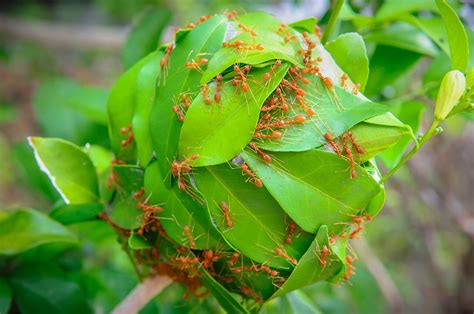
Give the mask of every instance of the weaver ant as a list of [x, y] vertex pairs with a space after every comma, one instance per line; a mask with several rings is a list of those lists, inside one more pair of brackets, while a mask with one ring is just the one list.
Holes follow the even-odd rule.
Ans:
[[[232, 228], [233, 226], [233, 221], [230, 217], [230, 210], [229, 205], [225, 202], [220, 202], [219, 206], [222, 211], [223, 215], [224, 215], [224, 219], [228, 228]], [[235, 214], [232, 215], [235, 216]]]
[[266, 81], [268, 81], [274, 73], [276, 69], [280, 66], [281, 66], [282, 62], [280, 59], [277, 59], [275, 62], [275, 64], [271, 66], [270, 71], [264, 74], [263, 79]]
[[131, 125], [127, 127], [123, 127], [120, 129], [120, 133], [123, 135], [127, 135], [127, 138], [121, 141], [121, 147], [124, 148], [133, 143], [134, 137], [133, 130], [132, 132], [132, 127]]
[[277, 247], [275, 250], [276, 255], [284, 258], [290, 263], [294, 265], [298, 264], [296, 259], [289, 256], [288, 255], [285, 250], [280, 247]]
[[248, 179], [258, 188], [262, 188], [263, 186], [263, 184], [260, 178], [258, 178], [256, 174], [252, 172], [252, 171], [245, 162], [241, 165], [242, 175], [243, 175], [247, 174], [250, 178]]
[[250, 142], [249, 145], [251, 148], [261, 156], [265, 163], [271, 163], [272, 159], [273, 158], [269, 155], [265, 153], [259, 148], [258, 148], [256, 143], [254, 142]]
[[290, 223], [288, 228], [288, 232], [285, 239], [285, 243], [287, 244], [291, 244], [292, 242], [292, 237], [296, 229], [296, 224], [292, 222], [293, 223]]

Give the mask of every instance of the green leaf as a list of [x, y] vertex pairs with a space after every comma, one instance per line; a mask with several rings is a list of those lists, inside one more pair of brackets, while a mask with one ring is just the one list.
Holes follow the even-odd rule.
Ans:
[[317, 24], [318, 20], [318, 19], [314, 17], [304, 19], [288, 24], [288, 26], [296, 30], [301, 33], [305, 32], [312, 33], [313, 33]]
[[128, 242], [129, 247], [133, 250], [141, 250], [153, 248], [153, 245], [147, 241], [141, 236], [133, 232], [129, 235]]
[[379, 45], [376, 48], [370, 60], [370, 74], [365, 93], [368, 95], [376, 95], [380, 93], [384, 87], [392, 83], [412, 68], [419, 61], [422, 56], [420, 54], [397, 48], [388, 46]]
[[348, 74], [348, 75], [353, 82], [361, 84], [361, 91], [364, 90], [369, 74], [369, 63], [367, 55], [367, 52], [363, 38], [358, 33], [346, 33], [341, 35], [334, 40], [326, 44], [325, 48], [329, 51], [339, 67]]
[[275, 59], [279, 59], [303, 66], [299, 60], [300, 56], [297, 52], [301, 47], [299, 42], [292, 40], [285, 42], [285, 37], [297, 34], [292, 28], [285, 28], [284, 32], [276, 33], [280, 27], [281, 22], [271, 15], [263, 12], [255, 12], [239, 16], [234, 27], [240, 31], [239, 24], [242, 24], [249, 28], [254, 30], [257, 36], [253, 37], [249, 34], [242, 31], [236, 36], [231, 38], [227, 42], [232, 42], [240, 40], [249, 45], [261, 45], [265, 48], [262, 50], [255, 49], [238, 51], [233, 47], [225, 47], [216, 52], [210, 61], [206, 71], [203, 75], [201, 81], [202, 84], [207, 82], [221, 73], [231, 66], [237, 63], [256, 65]]
[[0, 313], [9, 313], [9, 309], [11, 305], [12, 299], [12, 290], [6, 279], [0, 278]]
[[115, 186], [117, 193], [117, 198], [113, 205], [113, 210], [111, 216], [110, 215], [111, 220], [119, 226], [126, 229], [132, 229], [140, 227], [143, 221], [143, 211], [138, 206], [138, 200], [133, 197], [134, 193], [139, 192], [144, 186], [144, 170], [140, 167], [132, 165], [115, 165], [114, 169], [116, 181]]
[[71, 205], [63, 204], [52, 209], [49, 215], [50, 217], [59, 222], [66, 225], [86, 221], [93, 220], [97, 219], [97, 215], [104, 209], [102, 204], [93, 203], [91, 204], [76, 204]]
[[162, 73], [160, 80], [160, 84], [156, 92], [155, 104], [151, 111], [150, 118], [150, 129], [153, 145], [160, 168], [169, 188], [171, 177], [167, 175], [169, 172], [171, 164], [176, 157], [178, 146], [178, 142], [182, 123], [177, 120], [176, 115], [172, 112], [172, 108], [175, 104], [176, 99], [182, 93], [193, 93], [199, 90], [199, 82], [201, 78], [200, 72], [185, 67], [185, 63], [202, 56], [206, 56], [217, 51], [221, 45], [227, 28], [227, 19], [221, 15], [217, 15], [212, 18], [198, 25], [181, 38], [176, 44], [175, 48], [171, 54], [166, 71]]
[[315, 282], [329, 279], [343, 267], [343, 264], [338, 256], [332, 252], [326, 257], [327, 264], [322, 266], [320, 258], [324, 246], [331, 248], [328, 237], [328, 229], [326, 226], [322, 225], [319, 229], [317, 234], [314, 240], [293, 271], [290, 276], [280, 288], [276, 292], [272, 297], [272, 299], [283, 295], [289, 292], [300, 288]]
[[342, 230], [343, 226], [340, 222], [346, 222], [352, 219], [351, 215], [357, 214], [365, 209], [371, 200], [380, 190], [380, 186], [359, 166], [354, 167], [358, 175], [351, 179], [349, 162], [346, 158], [342, 158], [333, 153], [317, 150], [305, 151], [307, 152], [289, 153], [276, 153], [272, 155], [275, 161], [269, 164], [265, 163], [249, 151], [242, 152], [241, 156], [261, 180], [270, 193], [293, 220], [304, 230], [314, 234], [322, 224], [327, 225], [331, 234]]
[[380, 21], [393, 19], [405, 13], [411, 12], [415, 12], [425, 10], [436, 11], [436, 6], [432, 0], [387, 0], [383, 4], [377, 12], [376, 19]]
[[79, 314], [92, 313], [92, 310], [78, 284], [70, 278], [67, 278], [67, 274], [62, 271], [47, 264], [43, 265], [38, 265], [25, 265], [15, 270], [10, 279], [14, 294], [16, 303], [21, 312], [25, 314], [35, 314], [39, 313], [58, 314], [64, 313]]
[[394, 23], [387, 27], [381, 30], [371, 32], [365, 36], [365, 41], [372, 42], [382, 45], [390, 46], [429, 56], [436, 56], [438, 53], [438, 49], [428, 37], [422, 32], [410, 24], [397, 22], [399, 23]]
[[[230, 81], [223, 83], [221, 103], [207, 105], [203, 96], [199, 94], [187, 112], [183, 126], [179, 146], [179, 154], [183, 157], [188, 157], [196, 153], [200, 156], [189, 164], [195, 166], [200, 166], [220, 164], [236, 156], [247, 144], [251, 140], [258, 121], [261, 106], [270, 93], [275, 89], [289, 68], [289, 64], [282, 64], [275, 72], [271, 79], [266, 82], [263, 79], [263, 75], [268, 72], [270, 67], [250, 71], [251, 78], [248, 82], [250, 89], [246, 94], [239, 88], [233, 87]], [[215, 87], [213, 83], [211, 90]]]
[[204, 269], [201, 271], [202, 275], [200, 278], [206, 287], [212, 294], [217, 300], [227, 313], [232, 314], [249, 313], [234, 297], [231, 293], [211, 276]]
[[103, 202], [108, 202], [112, 198], [113, 192], [112, 188], [110, 185], [110, 180], [112, 177], [112, 171], [113, 153], [103, 147], [96, 145], [86, 145], [84, 150], [91, 160], [93, 164], [97, 174], [99, 183], [100, 197]]
[[123, 61], [125, 68], [129, 68], [139, 60], [148, 54], [157, 49], [162, 34], [171, 19], [171, 12], [161, 7], [149, 7], [144, 10], [128, 34], [123, 49]]
[[438, 17], [431, 18], [415, 17], [412, 15], [407, 15], [402, 18], [406, 21], [417, 27], [433, 40], [444, 52], [448, 54], [450, 53], [448, 39], [445, 27], [442, 19]]
[[166, 187], [157, 162], [149, 164], [145, 171], [145, 195], [149, 198], [148, 203], [163, 206], [163, 211], [157, 215], [160, 219], [162, 225], [168, 236], [176, 242], [190, 248], [190, 240], [184, 231], [184, 229], [187, 225], [196, 244], [195, 248], [200, 249], [214, 249], [218, 247], [221, 249], [225, 244], [221, 242], [221, 237], [211, 221], [208, 209], [201, 196], [198, 191], [193, 190], [195, 194], [194, 199], [175, 185], [170, 190]]
[[[291, 245], [284, 244], [288, 226], [291, 221], [275, 200], [271, 196], [266, 189], [259, 189], [249, 182], [246, 182], [239, 169], [231, 169], [227, 164], [198, 169], [195, 177], [197, 186], [208, 202], [213, 220], [224, 238], [235, 248], [246, 256], [260, 263], [265, 263], [272, 267], [287, 268], [292, 265], [286, 260], [275, 255], [275, 249], [280, 247], [285, 249], [288, 255], [297, 259], [305, 252], [311, 241], [311, 237], [299, 230], [299, 236], [295, 236]], [[220, 206], [221, 202], [225, 202], [228, 206], [230, 211], [230, 219], [233, 223], [231, 229], [227, 224]]]
[[157, 51], [154, 58], [152, 58], [142, 67], [136, 79], [135, 94], [135, 108], [132, 123], [134, 136], [137, 146], [137, 153], [140, 164], [144, 167], [149, 163], [152, 157], [153, 151], [152, 141], [149, 128], [149, 117], [151, 109], [155, 99], [155, 93], [157, 84], [157, 80], [161, 72], [160, 62], [164, 55], [163, 51]]
[[43, 244], [56, 242], [75, 243], [77, 240], [73, 233], [57, 222], [51, 219], [47, 216], [37, 211], [30, 209], [20, 209], [10, 212], [0, 211], [0, 255], [11, 255], [20, 253]]
[[438, 7], [445, 26], [448, 37], [450, 50], [451, 62], [453, 70], [459, 70], [465, 73], [469, 63], [469, 46], [466, 32], [462, 23], [457, 15], [455, 10], [444, 0], [435, 0]]
[[29, 137], [29, 143], [34, 151], [36, 160], [41, 170], [46, 173], [54, 186], [67, 204], [95, 203], [99, 198], [97, 174], [91, 161], [81, 148], [71, 143], [61, 139], [51, 138]]
[[112, 148], [119, 160], [123, 160], [132, 163], [136, 162], [136, 151], [135, 142], [131, 143], [124, 148], [121, 144], [123, 140], [127, 140], [130, 136], [130, 132], [122, 132], [131, 126], [135, 107], [135, 82], [143, 66], [153, 60], [157, 57], [158, 52], [153, 52], [138, 62], [132, 67], [120, 76], [118, 80], [114, 84], [111, 90], [107, 103], [107, 111], [109, 119], [109, 135]]
[[[285, 131], [280, 139], [276, 140], [268, 139], [264, 140], [258, 144], [261, 148], [272, 151], [303, 151], [315, 148], [327, 143], [324, 134], [329, 133], [336, 137], [340, 135], [357, 123], [371, 117], [388, 111], [388, 107], [380, 104], [374, 103], [365, 98], [354, 95], [335, 85], [334, 90], [339, 101], [336, 100], [334, 95], [331, 90], [325, 88], [318, 77], [310, 77], [310, 84], [301, 86], [307, 91], [308, 107], [312, 107], [316, 113], [314, 117], [306, 119], [305, 123], [301, 125], [295, 125]], [[298, 114], [300, 109], [298, 104], [294, 103], [292, 106], [297, 109], [291, 110], [287, 120], [291, 120]], [[339, 106], [336, 102], [340, 102]], [[339, 108], [341, 105], [343, 109]]]
[[107, 131], [106, 126], [108, 121], [105, 108], [108, 92], [104, 89], [93, 87], [88, 87], [79, 85], [73, 81], [56, 79], [44, 82], [40, 86], [34, 96], [33, 103], [34, 112], [40, 126], [45, 136], [60, 137], [81, 145], [88, 143], [107, 144]]

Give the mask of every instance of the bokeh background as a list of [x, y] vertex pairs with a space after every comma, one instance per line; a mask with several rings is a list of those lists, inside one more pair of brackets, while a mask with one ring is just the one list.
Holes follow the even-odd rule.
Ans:
[[[257, 10], [269, 11], [286, 22], [314, 16], [325, 22], [330, 1], [318, 0], [283, 0], [261, 1], [209, 0], [205, 1], [185, 0], [86, 0], [18, 0], [0, 2], [0, 208], [29, 207], [48, 211], [59, 198], [35, 164], [32, 153], [25, 142], [25, 136], [32, 135], [62, 137], [81, 145], [92, 143], [108, 146], [105, 107], [108, 90], [118, 76], [139, 53], [125, 44], [134, 25], [143, 25], [144, 16], [152, 16], [164, 26], [162, 42], [171, 39], [175, 27], [195, 21], [198, 17], [227, 9], [242, 12]], [[351, 284], [334, 285], [319, 283], [299, 291], [313, 301], [315, 308], [325, 313], [474, 313], [474, 115], [450, 118], [444, 125], [444, 132], [435, 138], [387, 184], [387, 203], [381, 214], [367, 226], [364, 238], [353, 242], [352, 247], [359, 257], [356, 275], [351, 278]], [[343, 22], [336, 27], [339, 32], [357, 30], [365, 35], [371, 62], [371, 76], [366, 94], [373, 99], [396, 107], [410, 101], [417, 117], [423, 112], [420, 129], [425, 128], [433, 109], [433, 100], [442, 74], [449, 69], [449, 58], [440, 50], [421, 49], [428, 37], [418, 31], [415, 41], [408, 45], [399, 45], [405, 38], [380, 41], [370, 36], [382, 26], [371, 28], [358, 27], [351, 17], [352, 12], [371, 16], [383, 5], [383, 1], [353, 0], [343, 14]], [[93, 303], [95, 312], [106, 313], [136, 284], [133, 270], [108, 226], [100, 222], [88, 222], [71, 227], [82, 237], [82, 246], [53, 257], [74, 276], [80, 276], [80, 283]], [[161, 312], [215, 311], [217, 304], [212, 300], [183, 300], [184, 289], [174, 284], [148, 305], [144, 312]], [[452, 1], [465, 22], [472, 46], [473, 8], [471, 4]], [[278, 301], [265, 307], [266, 312], [283, 311], [289, 305]], [[405, 34], [413, 31], [405, 24]], [[435, 1], [414, 1], [422, 3]]]

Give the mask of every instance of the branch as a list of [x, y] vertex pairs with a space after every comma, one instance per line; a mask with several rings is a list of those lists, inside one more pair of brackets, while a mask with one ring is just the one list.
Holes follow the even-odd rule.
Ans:
[[111, 314], [133, 314], [137, 313], [153, 298], [157, 295], [165, 288], [173, 282], [172, 279], [166, 276], [160, 276], [158, 275], [153, 277], [149, 277], [135, 287], [120, 304], [118, 304]]

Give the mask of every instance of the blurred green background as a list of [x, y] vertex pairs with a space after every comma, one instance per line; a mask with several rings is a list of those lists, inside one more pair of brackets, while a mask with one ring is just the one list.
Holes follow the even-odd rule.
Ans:
[[[123, 70], [148, 51], [134, 51], [134, 41], [140, 41], [139, 31], [162, 33], [163, 42], [171, 39], [175, 27], [197, 20], [199, 16], [232, 9], [242, 12], [257, 10], [269, 11], [286, 22], [314, 16], [325, 22], [330, 1], [284, 1], [178, 0], [160, 1], [90, 0], [86, 1], [19, 0], [0, 2], [0, 208], [31, 207], [48, 212], [53, 206], [59, 206], [57, 194], [35, 164], [32, 154], [24, 139], [30, 134], [65, 138], [81, 145], [92, 143], [108, 147], [107, 119], [105, 107], [108, 89]], [[437, 137], [388, 183], [387, 202], [380, 216], [367, 226], [365, 238], [353, 242], [352, 247], [359, 257], [356, 275], [351, 278], [351, 284], [334, 285], [318, 283], [267, 305], [264, 309], [267, 313], [294, 311], [321, 311], [325, 313], [441, 313], [474, 312], [474, 135], [473, 116], [466, 115], [446, 121], [444, 133]], [[393, 106], [393, 110], [418, 125], [421, 112], [431, 113], [439, 80], [450, 65], [447, 55], [426, 36], [404, 21], [388, 21], [375, 25], [353, 18], [353, 14], [371, 15], [384, 5], [383, 1], [354, 0], [342, 11], [342, 22], [337, 25], [338, 32], [359, 31], [365, 36], [371, 64], [371, 72], [366, 94], [373, 99]], [[106, 313], [125, 296], [137, 282], [131, 265], [117, 242], [114, 232], [104, 223], [97, 221], [70, 226], [81, 237], [82, 245], [45, 251], [40, 247], [19, 256], [23, 264], [35, 263], [15, 278], [17, 285], [43, 275], [30, 270], [45, 262], [59, 274], [73, 278], [96, 312]], [[148, 305], [143, 312], [213, 312], [219, 307], [212, 298], [205, 300], [183, 299], [184, 289], [174, 284]], [[471, 44], [474, 36], [468, 22], [473, 20], [472, 6], [452, 1], [466, 23]], [[297, 309], [294, 301], [301, 297], [310, 299], [315, 308]], [[406, 1], [428, 6], [430, 1]], [[149, 42], [149, 50], [154, 49], [159, 43]], [[421, 12], [419, 17], [430, 17], [429, 13]], [[15, 312], [19, 309], [14, 304], [10, 311]], [[408, 102], [412, 111], [403, 109]], [[428, 122], [421, 120], [421, 127]]]

